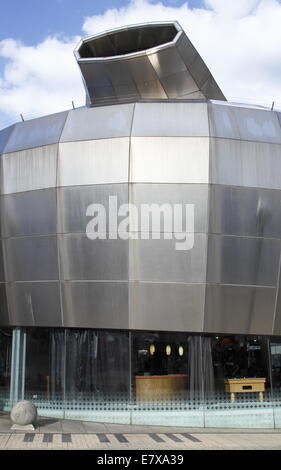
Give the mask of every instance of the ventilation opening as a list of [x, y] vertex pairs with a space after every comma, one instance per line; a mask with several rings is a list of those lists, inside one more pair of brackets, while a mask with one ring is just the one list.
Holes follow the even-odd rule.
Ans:
[[175, 37], [178, 31], [173, 25], [164, 25], [162, 26], [144, 26], [113, 33], [110, 33], [82, 44], [79, 50], [80, 58], [92, 58], [116, 56], [142, 51], [171, 42]]

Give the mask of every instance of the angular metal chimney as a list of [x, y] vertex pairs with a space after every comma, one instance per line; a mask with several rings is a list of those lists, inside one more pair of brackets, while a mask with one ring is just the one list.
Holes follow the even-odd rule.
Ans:
[[87, 97], [86, 101], [88, 105], [105, 102], [128, 101], [144, 99], [198, 99], [202, 98], [220, 100], [226, 99], [206, 65], [177, 21], [160, 23], [145, 23], [116, 29], [82, 39], [77, 46], [74, 52], [83, 77]]

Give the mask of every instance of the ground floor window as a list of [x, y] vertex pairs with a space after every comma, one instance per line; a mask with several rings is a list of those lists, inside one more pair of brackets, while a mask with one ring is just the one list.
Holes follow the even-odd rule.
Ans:
[[3, 328], [1, 328], [0, 331], [0, 400], [7, 397], [9, 392], [10, 386], [11, 362], [12, 337], [12, 330]]
[[281, 427], [281, 338], [261, 336], [182, 333], [170, 332], [100, 330], [49, 328], [18, 328], [14, 330], [0, 329], [0, 393], [7, 398], [0, 400], [1, 409], [8, 409], [21, 398], [29, 399], [37, 405], [41, 414], [58, 417], [114, 422], [133, 422], [137, 424], [170, 424], [192, 426]]

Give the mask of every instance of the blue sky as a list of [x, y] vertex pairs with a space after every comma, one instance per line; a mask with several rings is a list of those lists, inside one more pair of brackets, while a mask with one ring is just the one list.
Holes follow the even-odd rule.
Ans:
[[[87, 16], [91, 16], [104, 13], [108, 9], [121, 7], [129, 4], [129, 0], [45, 0], [1, 0], [1, 17], [0, 40], [10, 37], [22, 41], [28, 45], [33, 45], [43, 40], [46, 36], [55, 34], [68, 35], [82, 34], [82, 29], [83, 19]], [[183, 0], [165, 0], [161, 2], [165, 5], [181, 5], [186, 2]], [[188, 3], [191, 7], [199, 7], [203, 3], [199, 0], [189, 0]], [[150, 3], [157, 3], [157, 1], [153, 1]]]
[[0, 129], [18, 120], [20, 113], [29, 118], [71, 108], [72, 99], [77, 106], [84, 104], [84, 92], [78, 68], [73, 55], [73, 50], [80, 37], [97, 33], [104, 30], [128, 24], [152, 21], [178, 20], [205, 61], [228, 99], [233, 101], [256, 102], [270, 107], [273, 100], [281, 110], [281, 0], [105, 0], [101, 1], [91, 0], [0, 0]]

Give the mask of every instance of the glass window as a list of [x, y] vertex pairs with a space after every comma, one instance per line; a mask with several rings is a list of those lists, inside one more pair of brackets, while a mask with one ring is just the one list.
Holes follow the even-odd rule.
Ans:
[[[8, 398], [10, 386], [11, 362], [11, 357], [12, 335], [12, 330], [3, 328], [1, 328], [0, 331], [0, 397], [4, 400]], [[2, 408], [2, 400], [1, 401], [1, 410]]]
[[87, 330], [68, 330], [66, 338], [66, 392], [68, 397], [74, 398], [78, 396], [91, 399], [103, 398], [107, 396], [111, 397], [122, 396], [128, 397], [129, 393], [130, 376], [129, 343], [127, 332]]
[[64, 388], [64, 382], [65, 334], [64, 330], [42, 328], [26, 329], [26, 357], [25, 380], [25, 398], [47, 400], [55, 400], [63, 398]]
[[143, 402], [175, 402], [181, 399], [197, 399], [202, 397], [202, 365], [201, 356], [202, 340], [200, 336], [189, 336], [184, 333], [144, 332], [136, 332], [132, 334], [132, 387], [135, 393], [136, 402], [140, 404]]

